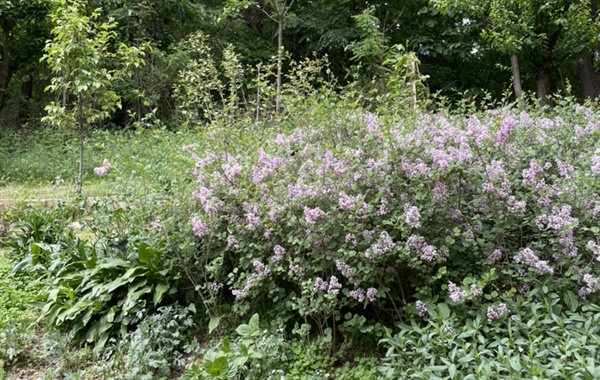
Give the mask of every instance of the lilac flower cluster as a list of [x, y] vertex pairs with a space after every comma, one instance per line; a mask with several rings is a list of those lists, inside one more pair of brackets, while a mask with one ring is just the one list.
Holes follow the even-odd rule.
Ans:
[[421, 227], [421, 223], [420, 222], [421, 216], [417, 207], [409, 205], [405, 205], [404, 208], [404, 218], [406, 223], [413, 228], [417, 229]]
[[488, 323], [490, 323], [501, 318], [508, 310], [508, 309], [505, 303], [500, 303], [497, 307], [489, 306], [487, 310], [487, 317]]
[[209, 230], [205, 223], [199, 218], [197, 217], [193, 217], [192, 222], [192, 227], [193, 231], [197, 236], [201, 238], [209, 234]]
[[360, 288], [358, 288], [349, 292], [350, 297], [354, 298], [356, 300], [360, 303], [361, 303], [364, 301], [365, 297], [365, 293], [364, 289]]
[[392, 239], [389, 234], [384, 230], [380, 235], [380, 236], [377, 242], [371, 246], [371, 249], [365, 253], [365, 257], [370, 258], [372, 253], [375, 255], [381, 255], [388, 252], [394, 248], [396, 244]]
[[103, 162], [102, 166], [94, 168], [94, 174], [100, 177], [102, 177], [106, 175], [111, 168], [112, 166], [108, 159], [104, 159]]
[[600, 289], [600, 282], [591, 275], [589, 274], [583, 274], [581, 281], [585, 285], [579, 289], [579, 296], [584, 299], [591, 294], [598, 292]]
[[522, 263], [534, 268], [535, 268], [540, 275], [553, 274], [553, 269], [549, 266], [547, 261], [541, 260], [538, 257], [530, 248], [526, 248], [513, 257], [516, 263]]
[[304, 209], [304, 213], [305, 219], [308, 224], [314, 224], [320, 219], [325, 217], [326, 213], [318, 207], [314, 208], [310, 208], [306, 207]]
[[263, 278], [269, 276], [270, 270], [266, 265], [261, 262], [257, 260], [253, 260], [252, 264], [254, 268], [254, 272], [248, 277], [245, 284], [242, 289], [232, 289], [232, 295], [237, 299], [243, 299], [246, 295], [248, 290], [254, 287], [258, 279]]
[[493, 263], [495, 263], [501, 260], [502, 258], [502, 253], [499, 249], [495, 249], [488, 257], [488, 261], [489, 260]]
[[411, 235], [407, 240], [405, 245], [405, 249], [410, 252], [416, 253], [420, 255], [420, 259], [425, 262], [431, 262], [435, 260], [440, 255], [437, 248], [433, 245], [427, 244], [424, 237], [417, 235]]
[[240, 247], [240, 246], [237, 240], [234, 235], [228, 235], [227, 240], [227, 246], [235, 249], [239, 249]]
[[454, 302], [459, 302], [463, 300], [468, 296], [467, 292], [463, 290], [455, 284], [453, 282], [449, 282], [448, 285], [448, 289], [450, 293], [449, 295], [451, 300]]
[[164, 226], [160, 220], [158, 219], [154, 219], [150, 224], [151, 228], [160, 233], [164, 233], [165, 231]]
[[280, 264], [284, 259], [284, 254], [285, 256], [286, 251], [283, 247], [279, 245], [275, 245], [273, 249], [274, 254], [271, 258], [271, 262], [276, 265]]
[[600, 261], [600, 244], [597, 243], [591, 240], [586, 244], [587, 249], [588, 248], [594, 254], [597, 261]]
[[340, 260], [336, 260], [336, 267], [341, 274], [345, 277], [347, 278], [353, 275], [353, 270], [351, 266]]
[[344, 192], [340, 192], [339, 195], [339, 205], [340, 209], [350, 211], [356, 210], [355, 209], [359, 203], [362, 197], [362, 195], [358, 195], [353, 197], [348, 195]]
[[596, 175], [600, 175], [600, 149], [597, 149], [592, 157], [592, 166], [591, 170], [592, 174]]
[[210, 288], [211, 292], [216, 293], [217, 293], [223, 288], [224, 284], [222, 283], [216, 283], [212, 282], [214, 283], [210, 283]]
[[427, 316], [428, 312], [426, 305], [423, 301], [418, 300], [415, 304], [418, 314], [420, 317], [424, 317]]

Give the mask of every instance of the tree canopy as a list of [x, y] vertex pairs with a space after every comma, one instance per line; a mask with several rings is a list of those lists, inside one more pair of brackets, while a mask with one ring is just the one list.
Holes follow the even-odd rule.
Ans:
[[[162, 117], [170, 117], [176, 109], [171, 96], [179, 71], [188, 64], [181, 48], [183, 42], [200, 31], [216, 53], [231, 45], [245, 65], [256, 65], [278, 55], [278, 80], [286, 81], [282, 74], [286, 67], [285, 54], [297, 60], [315, 55], [328, 58], [330, 71], [342, 82], [348, 80], [360, 65], [366, 83], [396, 45], [401, 45], [409, 52], [413, 52], [420, 63], [419, 71], [427, 80], [428, 91], [452, 98], [468, 94], [477, 98], [486, 94], [499, 99], [513, 84], [516, 98], [524, 91], [536, 93], [542, 103], [552, 94], [572, 95], [580, 99], [595, 98], [600, 94], [600, 25], [597, 21], [597, 1], [547, 0], [459, 0], [414, 0], [399, 2], [352, 0], [313, 0], [309, 1], [259, 0], [255, 1], [237, 0], [89, 0], [86, 13], [98, 8], [98, 22], [115, 22], [113, 44], [125, 43], [130, 46], [150, 45], [153, 49], [145, 56], [146, 65], [136, 69], [132, 78], [112, 88], [123, 99], [124, 107], [114, 118], [115, 124], [125, 126], [154, 110]], [[41, 117], [44, 108], [52, 99], [41, 90], [51, 83], [53, 69], [39, 62], [55, 22], [49, 16], [63, 3], [52, 0], [6, 0], [0, 2], [2, 21], [2, 54], [0, 64], [0, 103], [3, 119], [16, 114], [30, 118]], [[23, 111], [26, 98], [31, 104]]]

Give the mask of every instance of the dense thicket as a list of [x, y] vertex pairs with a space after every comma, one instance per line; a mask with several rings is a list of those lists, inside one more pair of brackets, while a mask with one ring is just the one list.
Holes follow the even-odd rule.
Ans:
[[[146, 65], [137, 69], [127, 82], [118, 84], [115, 89], [123, 100], [123, 110], [113, 117], [113, 124], [123, 127], [140, 120], [153, 110], [163, 121], [174, 120], [176, 106], [171, 95], [180, 70], [188, 65], [190, 57], [185, 48], [189, 36], [202, 31], [219, 58], [226, 45], [231, 44], [244, 63], [254, 66], [277, 55], [279, 45], [286, 51], [282, 63], [284, 73], [289, 64], [289, 56], [297, 61], [315, 54], [328, 57], [331, 73], [343, 83], [358, 75], [367, 88], [373, 89], [386, 80], [384, 64], [395, 45], [401, 44], [420, 61], [419, 72], [425, 76], [428, 89], [453, 98], [465, 93], [482, 98], [486, 92], [499, 99], [513, 84], [516, 97], [523, 91], [536, 92], [543, 103], [552, 94], [572, 95], [581, 99], [597, 97], [600, 92], [598, 10], [597, 1], [521, 0], [514, 2], [419, 0], [397, 2], [353, 0], [316, 1], [262, 0], [209, 0], [90, 0], [81, 4], [89, 13], [101, 7], [101, 20], [113, 19], [117, 24], [114, 46], [124, 43], [132, 47], [150, 46], [145, 55]], [[54, 73], [40, 58], [53, 26], [50, 15], [62, 3], [51, 0], [18, 0], [1, 2], [2, 26], [0, 73], [0, 105], [4, 124], [19, 124], [40, 117], [46, 104], [53, 100], [44, 91]]]

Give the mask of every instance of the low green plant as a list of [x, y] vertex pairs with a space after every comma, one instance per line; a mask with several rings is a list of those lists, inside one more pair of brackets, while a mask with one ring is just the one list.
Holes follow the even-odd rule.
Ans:
[[242, 379], [254, 380], [265, 379], [273, 380], [278, 379], [285, 379], [284, 372], [281, 368], [287, 359], [285, 352], [286, 345], [282, 335], [281, 331], [274, 333], [260, 327], [258, 314], [254, 314], [248, 324], [240, 324], [236, 330], [237, 336], [232, 341], [227, 337], [221, 339], [217, 344], [206, 351], [201, 363], [193, 363], [188, 370], [179, 379], [184, 380], [200, 380], [213, 379], [217, 380]]
[[8, 323], [0, 328], [0, 369], [8, 368], [18, 363], [23, 363], [35, 357], [30, 348], [38, 341], [38, 337], [28, 329], [28, 324], [21, 321], [16, 321], [14, 322]]
[[38, 320], [43, 320], [53, 326], [67, 328], [73, 336], [79, 336], [89, 343], [95, 343], [94, 353], [99, 353], [109, 338], [119, 333], [123, 337], [128, 329], [140, 322], [148, 312], [156, 308], [171, 289], [168, 270], [163, 267], [162, 258], [160, 250], [142, 242], [135, 247], [132, 254], [123, 253], [117, 249], [103, 246], [103, 240], [93, 245], [78, 244], [78, 250], [74, 250], [65, 255], [60, 252], [54, 253], [56, 258], [49, 266], [51, 281], [42, 293], [38, 304], [41, 310]]
[[381, 344], [388, 348], [384, 363], [380, 368], [381, 374], [388, 378], [449, 379], [594, 379], [600, 377], [600, 369], [595, 364], [600, 358], [598, 347], [600, 340], [600, 307], [595, 304], [587, 304], [577, 313], [562, 308], [559, 294], [551, 292], [539, 298], [516, 296], [514, 300], [506, 298], [504, 304], [488, 306], [487, 312], [472, 313], [468, 316], [457, 316], [444, 304], [428, 307], [427, 313], [422, 312], [424, 320], [414, 317], [408, 324], [399, 324], [399, 332], [382, 340]]

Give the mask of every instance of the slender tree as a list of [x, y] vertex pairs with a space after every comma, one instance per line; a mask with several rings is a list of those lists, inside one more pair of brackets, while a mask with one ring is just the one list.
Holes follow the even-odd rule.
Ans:
[[111, 86], [114, 81], [129, 72], [129, 65], [139, 66], [142, 62], [140, 51], [121, 44], [117, 53], [110, 52], [110, 46], [115, 37], [114, 30], [115, 26], [114, 22], [97, 23], [102, 9], [96, 9], [88, 16], [83, 13], [86, 6], [85, 0], [57, 0], [55, 9], [51, 16], [54, 23], [52, 31], [53, 40], [48, 41], [44, 49], [45, 53], [42, 60], [46, 62], [54, 74], [48, 90], [64, 97], [61, 102], [52, 102], [46, 107], [47, 115], [42, 120], [50, 125], [77, 132], [79, 142], [79, 163], [76, 193], [81, 194], [83, 181], [84, 143], [86, 136], [93, 127], [111, 115], [120, 105], [120, 99]]

